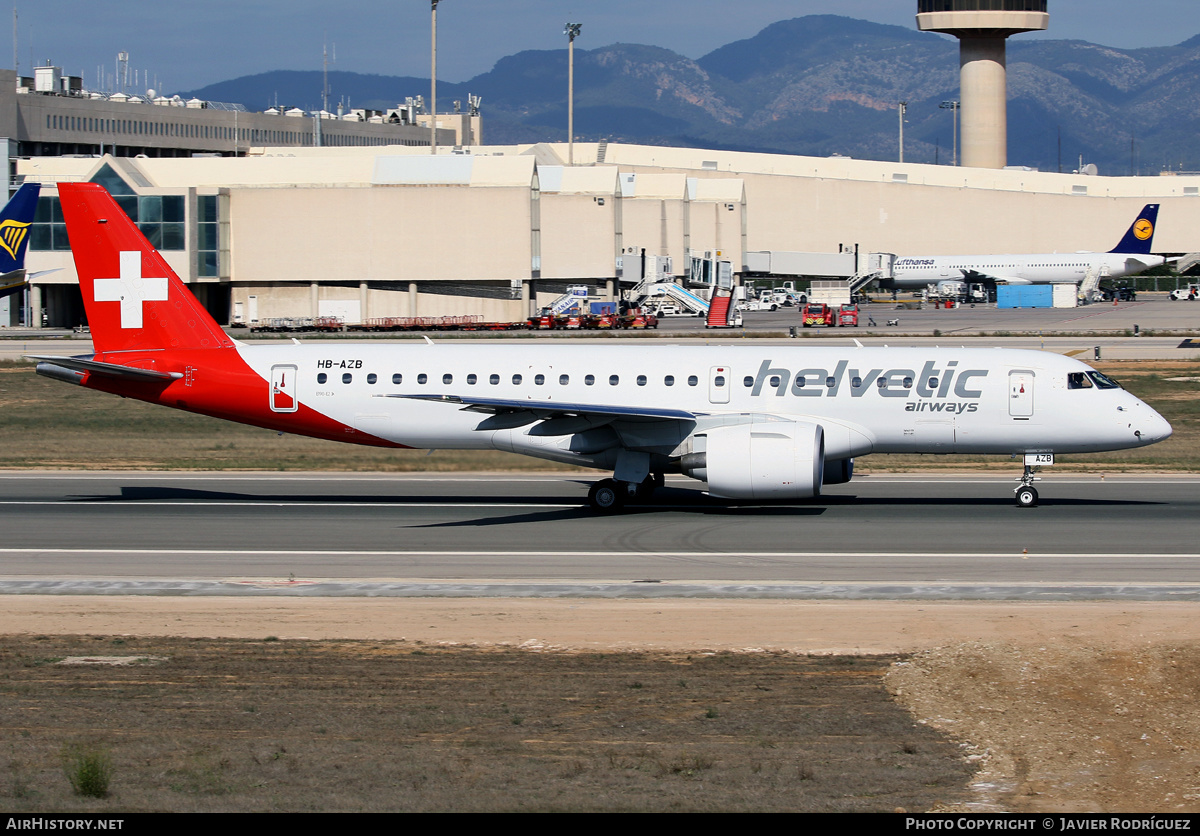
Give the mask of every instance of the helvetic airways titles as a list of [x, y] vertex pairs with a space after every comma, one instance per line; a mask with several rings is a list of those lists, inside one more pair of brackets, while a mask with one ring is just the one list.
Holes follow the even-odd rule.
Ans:
[[[765, 390], [773, 389], [776, 396], [790, 394], [797, 397], [838, 397], [847, 378], [851, 397], [860, 398], [869, 391], [876, 390], [881, 397], [908, 398], [914, 391], [919, 398], [946, 398], [953, 392], [954, 396], [965, 399], [982, 398], [982, 391], [969, 385], [972, 378], [984, 378], [989, 375], [986, 369], [956, 370], [957, 361], [948, 361], [945, 369], [938, 369], [934, 361], [926, 361], [919, 375], [912, 369], [871, 369], [864, 371], [849, 368], [849, 361], [839, 361], [832, 374], [825, 368], [805, 368], [793, 373], [788, 369], [774, 365], [773, 360], [763, 360], [753, 380], [752, 397], [762, 396]], [[908, 404], [907, 411], [923, 411], [914, 404]]]

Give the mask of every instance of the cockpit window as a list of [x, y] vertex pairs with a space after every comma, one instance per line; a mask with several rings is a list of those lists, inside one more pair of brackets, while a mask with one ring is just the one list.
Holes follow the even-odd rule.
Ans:
[[1092, 380], [1088, 377], [1086, 373], [1080, 372], [1068, 373], [1067, 380], [1067, 389], [1084, 389], [1093, 387]]
[[1095, 383], [1098, 388], [1103, 389], [1121, 389], [1120, 384], [1103, 374], [1097, 371], [1090, 371], [1086, 373]]

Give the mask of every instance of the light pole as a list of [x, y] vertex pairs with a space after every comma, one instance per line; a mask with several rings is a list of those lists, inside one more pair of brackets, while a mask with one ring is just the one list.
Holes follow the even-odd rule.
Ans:
[[574, 136], [573, 127], [573, 47], [575, 38], [581, 33], [581, 23], [566, 23], [564, 31], [569, 40], [568, 105], [568, 164], [573, 166], [573, 140]]
[[957, 112], [961, 105], [959, 101], [949, 100], [942, 102], [939, 106], [940, 109], [952, 109], [953, 125], [954, 148], [952, 165], [957, 166]]
[[906, 113], [907, 105], [907, 101], [901, 101], [898, 106], [899, 122], [899, 162], [904, 163], [904, 118]]
[[437, 141], [436, 132], [437, 128], [436, 109], [436, 60], [437, 38], [437, 8], [440, 0], [430, 0], [431, 4], [431, 106], [430, 114], [431, 124], [431, 154], [437, 155]]

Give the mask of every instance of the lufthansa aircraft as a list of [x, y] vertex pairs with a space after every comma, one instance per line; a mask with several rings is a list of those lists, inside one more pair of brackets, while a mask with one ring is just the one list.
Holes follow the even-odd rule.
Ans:
[[23, 289], [26, 285], [27, 277], [24, 265], [25, 252], [29, 242], [29, 228], [34, 219], [40, 192], [40, 183], [26, 183], [21, 186], [0, 212], [0, 297], [11, 295]]
[[1159, 206], [1154, 203], [1145, 206], [1117, 246], [1107, 253], [1080, 252], [1074, 253], [1003, 255], [925, 256], [896, 258], [892, 280], [880, 280], [879, 286], [884, 289], [915, 289], [945, 281], [964, 281], [994, 285], [998, 283], [1016, 285], [1080, 282], [1089, 274], [1103, 278], [1116, 278], [1139, 273], [1164, 263], [1166, 259], [1150, 253]]
[[591, 488], [588, 501], [597, 511], [616, 511], [630, 499], [645, 499], [671, 472], [706, 481], [713, 496], [750, 501], [793, 501], [818, 496], [823, 485], [851, 480], [854, 458], [876, 452], [1022, 455], [1026, 468], [1016, 491], [1019, 505], [1036, 505], [1033, 472], [1057, 454], [1141, 447], [1168, 438], [1172, 427], [1155, 411], [1105, 376], [1076, 360], [1050, 353], [1000, 349], [798, 347], [771, 345], [706, 346], [482, 344], [352, 344], [344, 342], [259, 346], [239, 343], [226, 335], [100, 185], [62, 182], [59, 191], [96, 353], [80, 357], [36, 356], [40, 375], [143, 401], [286, 432], [383, 448], [497, 449], [614, 472]]

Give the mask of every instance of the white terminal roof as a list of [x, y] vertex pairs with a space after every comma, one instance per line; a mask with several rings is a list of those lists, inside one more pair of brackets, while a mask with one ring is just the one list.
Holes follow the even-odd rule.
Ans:
[[[561, 181], [546, 162], [565, 156], [566, 146], [542, 143], [537, 145], [475, 147], [467, 154], [442, 153], [434, 159], [426, 148], [404, 146], [258, 149], [245, 158], [146, 158], [121, 161], [140, 172], [146, 182], [158, 188], [213, 187], [369, 186], [373, 184], [454, 182], [476, 186], [525, 184], [531, 181], [533, 165], [538, 164], [544, 190], [608, 194], [607, 172], [617, 166], [621, 193], [628, 197], [680, 199], [689, 194], [688, 177], [700, 180], [690, 191], [698, 199], [740, 201], [734, 182], [722, 187], [710, 186], [707, 181], [758, 175], [914, 185], [1062, 195], [1085, 194], [1091, 197], [1144, 197], [1148, 200], [1196, 194], [1200, 176], [1105, 177], [1020, 170], [998, 170], [878, 161], [616, 144], [606, 145], [604, 165], [595, 165], [599, 147], [594, 143], [575, 143], [575, 158], [582, 164], [563, 170]], [[19, 161], [19, 174], [46, 182], [89, 179], [100, 161], [93, 158], [45, 157]], [[730, 189], [717, 197], [709, 189]]]

